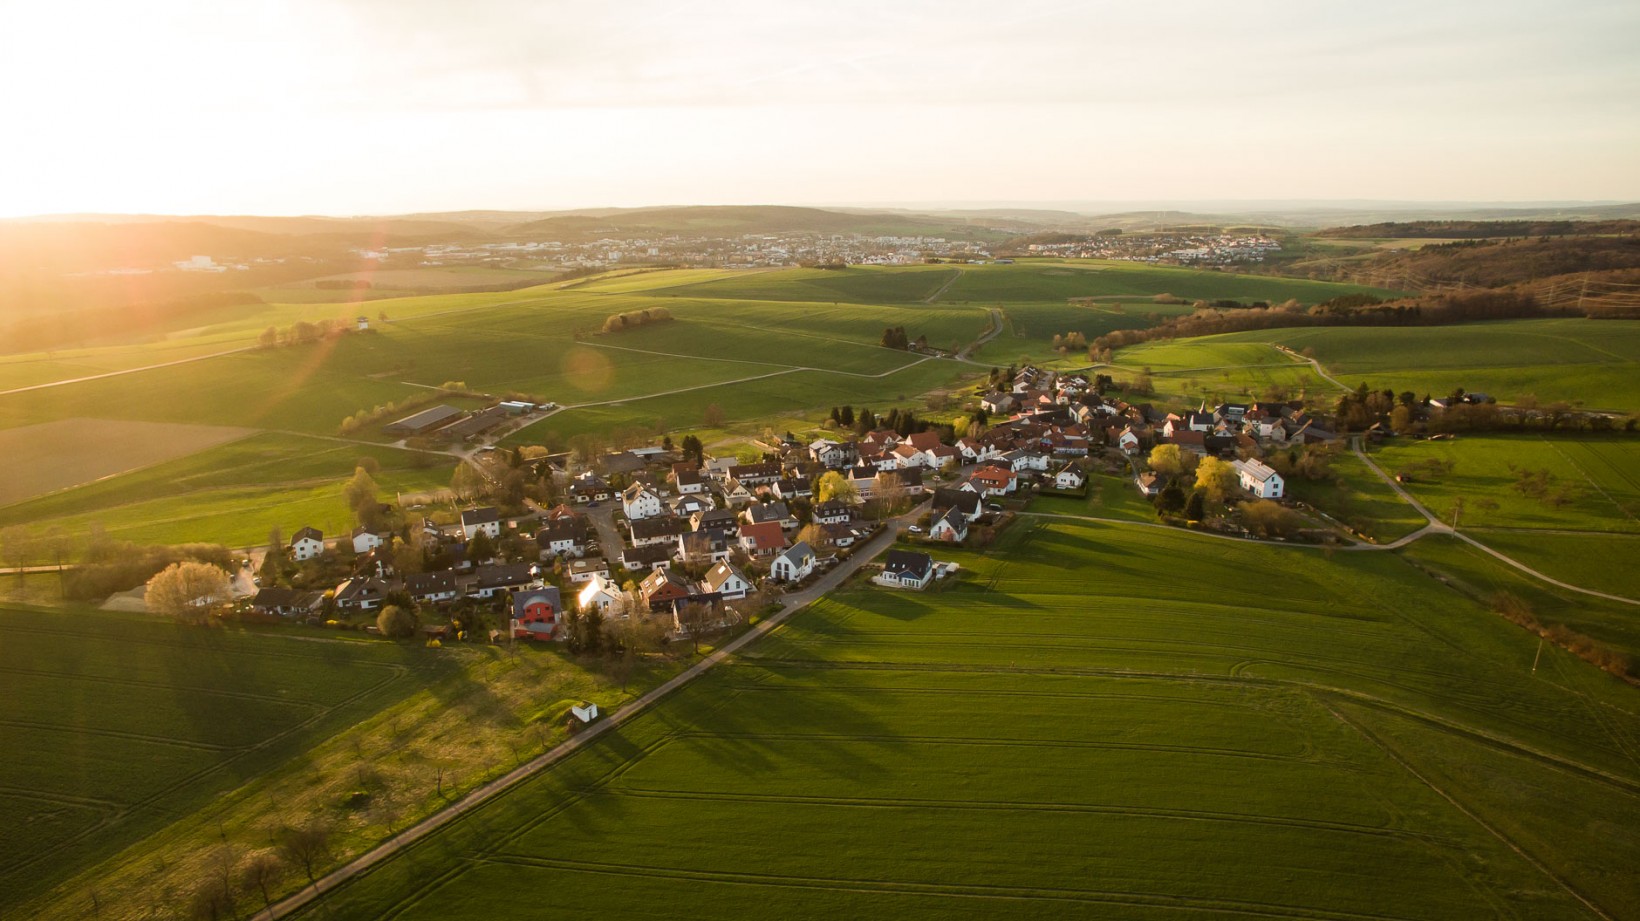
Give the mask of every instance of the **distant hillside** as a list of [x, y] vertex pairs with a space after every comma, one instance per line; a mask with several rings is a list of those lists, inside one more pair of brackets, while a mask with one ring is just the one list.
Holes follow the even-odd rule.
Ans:
[[813, 208], [782, 206], [696, 206], [628, 210], [601, 215], [565, 214], [517, 225], [507, 231], [511, 236], [525, 238], [586, 239], [650, 234], [727, 235], [766, 233], [834, 233], [878, 235], [914, 235], [977, 238], [999, 237], [1005, 235], [956, 220], [880, 213], [849, 213]]
[[1389, 239], [1408, 238], [1461, 239], [1628, 234], [1640, 233], [1640, 220], [1522, 220], [1502, 221], [1448, 220], [1444, 221], [1403, 221], [1330, 228], [1318, 232], [1316, 236], [1347, 239]]

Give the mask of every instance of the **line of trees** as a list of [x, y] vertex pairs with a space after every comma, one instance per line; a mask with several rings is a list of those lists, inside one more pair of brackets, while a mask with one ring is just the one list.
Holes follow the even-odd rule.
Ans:
[[605, 321], [600, 330], [600, 334], [609, 334], [637, 328], [648, 325], [671, 321], [675, 318], [667, 307], [653, 307], [647, 309], [610, 315]]
[[356, 331], [351, 321], [338, 318], [326, 318], [313, 322], [302, 320], [283, 328], [268, 326], [258, 338], [258, 347], [265, 348], [307, 344]]

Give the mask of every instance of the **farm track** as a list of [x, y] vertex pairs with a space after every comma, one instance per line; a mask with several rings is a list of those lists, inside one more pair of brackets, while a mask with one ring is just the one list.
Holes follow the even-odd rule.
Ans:
[[36, 384], [0, 391], [0, 397], [105, 379], [201, 361], [256, 350], [257, 346], [251, 345], [180, 359], [125, 369]]
[[1606, 921], [1615, 921], [1612, 916], [1586, 896], [1561, 875], [1555, 872], [1492, 824], [1464, 805], [1449, 792], [1422, 773], [1377, 735], [1330, 707], [1326, 707], [1328, 711], [1343, 724], [1353, 729], [1419, 782], [1447, 802], [1462, 814], [1487, 832], [1595, 914]]
[[1139, 894], [1107, 890], [1073, 890], [969, 884], [947, 884], [702, 870], [532, 857], [508, 854], [477, 859], [481, 862], [619, 876], [868, 894], [885, 893], [989, 901], [1019, 901], [1084, 905], [1115, 905], [1268, 917], [1319, 919], [1323, 921], [1412, 921], [1401, 916], [1325, 910], [1257, 902]]
[[[795, 668], [928, 673], [1067, 676], [1146, 680], [1184, 685], [1249, 686], [1329, 694], [1408, 718], [1487, 746], [1573, 773], [1628, 795], [1640, 797], [1640, 780], [1615, 774], [1604, 769], [1550, 753], [1506, 736], [1435, 716], [1371, 694], [1324, 683], [1271, 677], [1204, 673], [1174, 673], [1105, 667], [883, 662], [847, 662], [786, 659], [777, 661], [782, 665]], [[1427, 697], [1429, 690], [1387, 682], [1378, 677], [1373, 680]], [[1477, 697], [1478, 702], [1496, 701], [1495, 695], [1482, 694]]]
[[874, 809], [935, 809], [957, 811], [1009, 812], [1048, 812], [1271, 826], [1405, 839], [1436, 840], [1433, 836], [1397, 828], [1255, 814], [1138, 807], [1112, 804], [900, 798], [834, 797], [703, 791], [680, 791], [639, 788], [624, 788], [617, 790], [585, 790], [583, 795], [754, 803], [774, 803], [804, 806]]

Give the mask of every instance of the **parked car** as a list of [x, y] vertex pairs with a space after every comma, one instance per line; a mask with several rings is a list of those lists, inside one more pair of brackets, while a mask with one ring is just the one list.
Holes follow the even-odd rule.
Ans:
[[920, 526], [914, 525], [910, 525], [907, 529], [909, 533], [916, 534], [922, 534], [923, 530]]

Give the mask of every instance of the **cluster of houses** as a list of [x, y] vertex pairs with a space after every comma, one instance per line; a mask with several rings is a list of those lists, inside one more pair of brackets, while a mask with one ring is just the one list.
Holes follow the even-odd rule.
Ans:
[[[927, 539], [961, 543], [974, 523], [995, 510], [1026, 481], [1060, 491], [1079, 491], [1086, 483], [1084, 460], [1096, 448], [1109, 445], [1133, 456], [1156, 444], [1171, 443], [1200, 454], [1233, 457], [1243, 489], [1260, 498], [1282, 498], [1284, 485], [1278, 472], [1254, 458], [1260, 448], [1334, 439], [1296, 403], [1227, 404], [1184, 414], [1155, 412], [1150, 405], [1103, 399], [1081, 374], [1057, 374], [1026, 366], [981, 400], [995, 425], [948, 443], [936, 430], [905, 434], [882, 428], [859, 436], [782, 441], [755, 463], [728, 458], [684, 461], [658, 447], [617, 453], [568, 481], [563, 504], [506, 520], [495, 508], [466, 509], [452, 526], [424, 522], [426, 539], [440, 542], [451, 565], [442, 571], [394, 574], [391, 536], [361, 528], [333, 543], [336, 554], [352, 551], [356, 575], [334, 586], [334, 605], [343, 612], [372, 611], [396, 590], [425, 605], [513, 597], [512, 636], [553, 639], [562, 635], [567, 608], [587, 611], [628, 605], [675, 617], [688, 605], [724, 606], [748, 598], [763, 580], [786, 585], [804, 582], [846, 550], [872, 537], [879, 525], [861, 515], [861, 503], [890, 493], [917, 501], [933, 493]], [[877, 581], [920, 589], [935, 571], [928, 555], [895, 551]], [[479, 535], [533, 539], [532, 561], [469, 560], [466, 550]], [[323, 595], [270, 587], [257, 594], [254, 606], [269, 613], [293, 614], [317, 610]], [[315, 559], [333, 548], [318, 530], [304, 527], [291, 538], [288, 555], [298, 562]], [[834, 472], [854, 488], [816, 502], [817, 482]], [[1160, 491], [1153, 474], [1139, 474], [1139, 488], [1149, 494]], [[932, 491], [924, 481], [929, 472], [944, 474]]]

